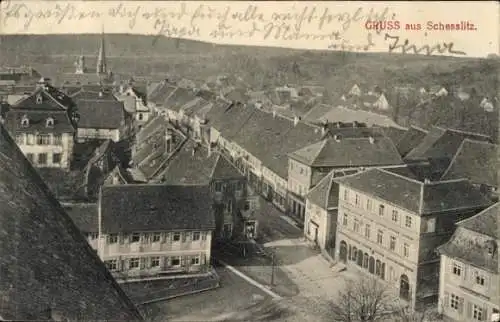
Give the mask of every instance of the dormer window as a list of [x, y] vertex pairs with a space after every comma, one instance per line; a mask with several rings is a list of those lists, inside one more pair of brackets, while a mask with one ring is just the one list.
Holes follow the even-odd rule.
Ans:
[[43, 100], [42, 97], [42, 95], [41, 94], [37, 94], [36, 99], [36, 104], [41, 104]]
[[53, 127], [54, 125], [54, 119], [51, 117], [50, 117], [46, 119], [46, 127]]
[[27, 116], [28, 115], [24, 115], [21, 120], [21, 125], [24, 127], [28, 127], [29, 125], [29, 120]]

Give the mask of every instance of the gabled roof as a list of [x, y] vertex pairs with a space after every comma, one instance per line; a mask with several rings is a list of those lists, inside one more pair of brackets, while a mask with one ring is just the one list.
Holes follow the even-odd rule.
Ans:
[[79, 100], [104, 100], [117, 101], [117, 100], [111, 91], [103, 91], [105, 90], [97, 91], [93, 91], [81, 89], [81, 90], [75, 93], [71, 94], [71, 98], [77, 105]]
[[166, 129], [168, 123], [163, 116], [159, 115], [153, 118], [152, 118], [145, 124], [143, 126], [140, 130], [136, 135], [136, 144], [141, 144], [146, 141], [146, 140], [157, 132], [157, 131]]
[[124, 125], [125, 119], [125, 112], [123, 102], [107, 100], [79, 100], [77, 106], [80, 117], [78, 124], [78, 128], [107, 129], [119, 129]]
[[[71, 120], [69, 119], [66, 111], [41, 111], [19, 110], [14, 110], [12, 109], [7, 112], [6, 119], [6, 126], [12, 134], [17, 133], [53, 133], [57, 134], [66, 133], [73, 133], [75, 129]], [[29, 122], [29, 126], [23, 126], [22, 123], [24, 116], [28, 118]], [[53, 126], [47, 126], [46, 120], [50, 117], [53, 121]]]
[[0, 226], [3, 232], [0, 236], [0, 269], [2, 277], [0, 281], [0, 296], [2, 300], [0, 315], [5, 320], [48, 320], [47, 311], [52, 310], [69, 319], [134, 321], [141, 320], [139, 313], [105, 267], [94, 250], [89, 245], [71, 219], [51, 193], [48, 188], [3, 127], [0, 124]]
[[328, 209], [333, 207], [337, 207], [338, 191], [339, 193], [338, 186], [333, 180], [334, 176], [334, 171], [332, 171], [322, 179], [318, 183], [307, 195], [307, 200], [315, 205], [319, 206], [323, 209]]
[[500, 239], [499, 219], [500, 215], [500, 203], [498, 202], [474, 216], [461, 221], [457, 223], [457, 225], [464, 228], [486, 236], [491, 237], [496, 239]]
[[445, 180], [463, 178], [467, 178], [471, 180], [471, 182], [479, 184], [486, 184], [490, 186], [498, 186], [497, 173], [497, 169], [499, 158], [497, 145], [484, 142], [465, 139], [460, 146], [456, 154], [453, 158], [448, 168], [443, 175], [441, 179]]
[[453, 210], [480, 209], [490, 205], [492, 202], [477, 189], [467, 180], [458, 180], [431, 182], [423, 182], [405, 177], [390, 171], [379, 169], [371, 169], [354, 175], [334, 179], [337, 183], [345, 185], [406, 209], [416, 214], [422, 215]]
[[98, 218], [98, 208], [97, 204], [93, 203], [84, 203], [80, 204], [73, 204], [63, 205], [63, 207], [66, 212], [71, 218], [75, 224], [82, 233], [96, 233], [99, 231]]
[[147, 231], [198, 230], [211, 230], [215, 229], [215, 224], [211, 193], [208, 185], [172, 185], [160, 184], [156, 185], [146, 184], [131, 184], [129, 185], [103, 186], [101, 192], [101, 212], [102, 216], [101, 227], [103, 233], [120, 233]]
[[148, 101], [152, 102], [157, 105], [162, 105], [165, 101], [176, 89], [177, 88], [168, 82], [164, 81], [159, 85], [152, 91], [148, 97]]
[[342, 138], [338, 141], [333, 138], [329, 138], [300, 149], [290, 154], [290, 158], [294, 159], [307, 165], [313, 167], [341, 167], [364, 166], [371, 166], [394, 165], [403, 164], [402, 160], [391, 140], [386, 137], [381, 136], [372, 138], [362, 137]]
[[[74, 106], [72, 99], [62, 92], [53, 87], [48, 84], [45, 88], [41, 87], [37, 89], [30, 95], [22, 99], [14, 104], [12, 108], [16, 109], [43, 110], [50, 111], [67, 110]], [[37, 99], [41, 99], [41, 101], [37, 101]]]
[[428, 132], [425, 130], [412, 126], [399, 138], [401, 139], [395, 142], [397, 148], [401, 156], [404, 157], [413, 149], [418, 145], [419, 145], [424, 138]]
[[211, 175], [211, 179], [216, 180], [237, 179], [241, 179], [246, 177], [231, 163], [222, 155], [219, 154], [216, 161]]
[[177, 87], [175, 91], [170, 95], [167, 98], [163, 103], [163, 107], [178, 112], [181, 108], [184, 105], [195, 98], [196, 98], [196, 94], [193, 90], [180, 87]]

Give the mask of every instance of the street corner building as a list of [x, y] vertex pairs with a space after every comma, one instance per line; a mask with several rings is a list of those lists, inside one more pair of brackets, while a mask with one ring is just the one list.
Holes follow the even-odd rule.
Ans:
[[407, 172], [407, 167], [382, 169], [372, 169], [356, 174], [334, 179], [339, 185], [339, 198], [335, 257], [350, 267], [355, 267], [361, 271], [374, 275], [399, 291], [400, 298], [405, 301], [413, 308], [419, 308], [421, 304], [437, 303], [439, 280], [439, 257], [435, 249], [449, 240], [454, 230], [454, 224], [458, 221], [475, 215], [492, 204], [492, 201], [467, 179], [439, 181], [421, 180]]
[[0, 320], [15, 320], [19, 321], [36, 320], [76, 320], [95, 321], [99, 320], [130, 321], [140, 321], [142, 317], [94, 251], [80, 233], [78, 229], [45, 184], [2, 125], [0, 125], [0, 286]]
[[87, 228], [90, 243], [113, 274], [121, 282], [161, 278], [177, 274], [209, 274], [211, 269], [210, 265], [212, 232], [215, 228], [214, 211], [212, 206], [210, 192], [208, 186], [149, 184], [129, 184], [131, 185], [103, 186], [99, 197], [97, 213], [97, 226]]
[[498, 247], [500, 243], [499, 219], [500, 211], [500, 203], [497, 203], [474, 216], [457, 223], [457, 228], [451, 239], [445, 244], [438, 248], [441, 258], [440, 270], [439, 301], [438, 310], [445, 316], [456, 321], [498, 321], [500, 310], [500, 284], [498, 260]]

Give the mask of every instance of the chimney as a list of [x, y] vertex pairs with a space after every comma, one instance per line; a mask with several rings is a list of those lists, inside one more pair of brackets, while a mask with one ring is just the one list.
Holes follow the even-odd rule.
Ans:
[[274, 109], [273, 112], [272, 110], [273, 118], [276, 118], [276, 112]]
[[300, 119], [300, 117], [294, 116], [294, 126], [295, 126], [299, 123]]
[[340, 142], [341, 140], [341, 136], [337, 134], [335, 136], [334, 134], [334, 139], [336, 142]]
[[210, 157], [212, 152], [212, 145], [210, 144], [208, 144], [208, 157]]
[[99, 91], [99, 95], [98, 93], [99, 97], [103, 97], [103, 92], [101, 91]]
[[374, 144], [375, 142], [375, 141], [374, 137], [370, 136], [369, 139], [370, 144]]

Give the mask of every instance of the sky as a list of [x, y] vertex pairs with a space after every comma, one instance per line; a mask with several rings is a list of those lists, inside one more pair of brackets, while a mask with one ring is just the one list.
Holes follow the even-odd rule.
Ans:
[[[369, 52], [382, 52], [432, 54], [479, 57], [484, 57], [492, 53], [499, 54], [499, 6], [495, 1], [459, 2], [446, 1], [440, 2], [341, 2], [301, 2], [191, 1], [185, 2], [167, 1], [29, 1], [4, 0], [0, 4], [0, 34], [99, 33], [103, 30], [107, 33], [123, 33], [161, 35], [226, 44], [270, 46], [309, 49], [324, 49]], [[463, 30], [438, 30], [448, 24]], [[382, 30], [375, 30], [376, 21]]]

